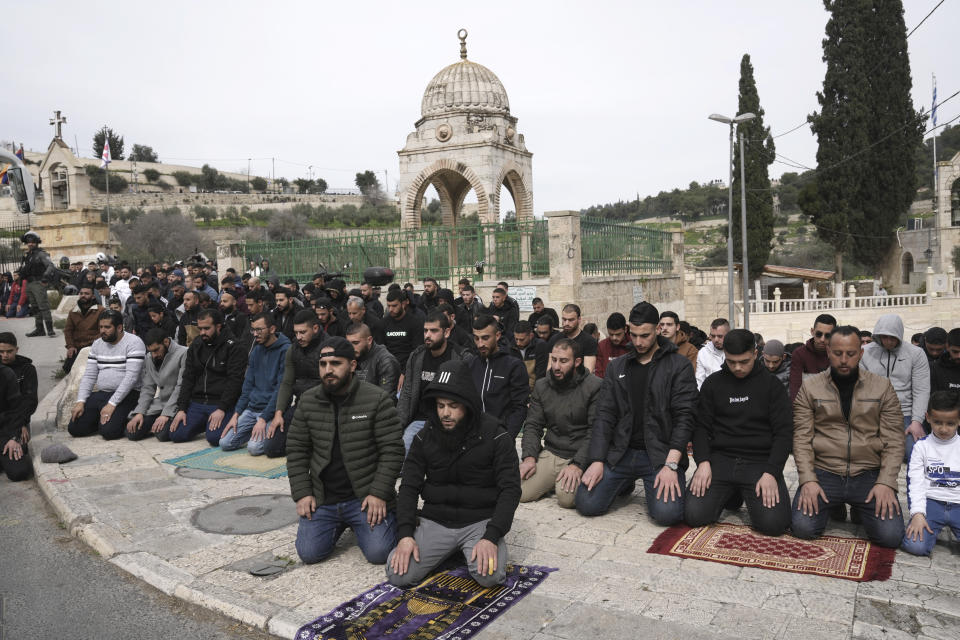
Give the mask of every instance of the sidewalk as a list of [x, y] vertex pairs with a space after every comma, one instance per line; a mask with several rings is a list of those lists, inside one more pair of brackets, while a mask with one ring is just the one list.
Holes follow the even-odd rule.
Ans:
[[[890, 581], [862, 583], [649, 554], [645, 551], [662, 530], [647, 519], [640, 489], [607, 516], [591, 519], [558, 508], [552, 498], [521, 505], [508, 538], [512, 561], [559, 567], [545, 583], [481, 634], [485, 639], [680, 638], [794, 638], [834, 640], [840, 638], [909, 638], [956, 639], [960, 634], [960, 554], [940, 543], [931, 558], [918, 558], [899, 552]], [[333, 558], [311, 567], [300, 563], [294, 548], [296, 518], [287, 480], [232, 476], [209, 478], [186, 478], [161, 461], [208, 447], [204, 440], [178, 446], [153, 440], [107, 442], [98, 437], [73, 439], [62, 430], [38, 434], [32, 449], [37, 452], [52, 441], [65, 441], [80, 458], [63, 466], [42, 464], [36, 453], [37, 482], [67, 528], [106, 559], [166, 593], [212, 609], [285, 638], [292, 638], [298, 627], [385, 578], [383, 567], [366, 564], [350, 532], [345, 533]], [[194, 524], [196, 510], [229, 497], [279, 494], [271, 515], [291, 523], [258, 535], [207, 534]], [[54, 426], [61, 401], [66, 379], [42, 401], [34, 422]], [[250, 575], [250, 567], [272, 561], [288, 567], [270, 578]], [[848, 522], [827, 531], [839, 535], [863, 534]], [[786, 475], [792, 495], [797, 481], [791, 459]], [[248, 506], [245, 515], [270, 511]], [[741, 522], [736, 513], [726, 520]]]

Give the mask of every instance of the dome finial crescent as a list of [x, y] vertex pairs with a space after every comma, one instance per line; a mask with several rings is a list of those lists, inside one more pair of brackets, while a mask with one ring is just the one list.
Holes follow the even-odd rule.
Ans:
[[458, 37], [460, 40], [460, 55], [461, 59], [466, 60], [467, 58], [466, 40], [468, 33], [466, 29], [461, 28], [458, 32]]

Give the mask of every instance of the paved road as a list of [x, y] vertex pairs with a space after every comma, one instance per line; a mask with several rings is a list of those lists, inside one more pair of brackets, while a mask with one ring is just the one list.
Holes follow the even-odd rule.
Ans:
[[[155, 590], [102, 559], [62, 529], [33, 481], [13, 484], [3, 476], [0, 480], [0, 537], [3, 549], [0, 562], [0, 639], [43, 638], [67, 638], [108, 640], [192, 638], [217, 639], [264, 639], [273, 637], [206, 610], [191, 606]], [[63, 338], [24, 338], [23, 334], [33, 329], [32, 320], [0, 320], [0, 331], [15, 331], [20, 343], [20, 353], [34, 359], [38, 367], [40, 397], [57, 383], [51, 377], [63, 352]]]

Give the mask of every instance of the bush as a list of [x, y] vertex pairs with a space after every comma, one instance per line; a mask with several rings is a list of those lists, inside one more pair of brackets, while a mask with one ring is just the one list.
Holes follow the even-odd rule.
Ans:
[[194, 178], [193, 174], [186, 171], [175, 171], [172, 175], [176, 181], [179, 186], [184, 187], [188, 187], [193, 184]]
[[254, 177], [250, 180], [250, 184], [253, 189], [257, 191], [265, 191], [268, 185], [267, 181], [263, 178], [258, 176], [259, 177]]
[[[106, 170], [100, 168], [94, 165], [86, 165], [85, 170], [92, 187], [102, 192], [106, 192], [107, 184]], [[127, 190], [129, 183], [127, 179], [115, 172], [109, 179], [109, 184], [111, 191], [118, 193]]]
[[148, 182], [156, 182], [160, 177], [160, 172], [154, 169], [150, 168], [143, 171], [144, 176]]

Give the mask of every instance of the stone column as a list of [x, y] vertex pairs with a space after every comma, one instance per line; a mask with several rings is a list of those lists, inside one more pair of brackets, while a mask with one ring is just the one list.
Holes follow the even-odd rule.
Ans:
[[550, 276], [550, 300], [554, 306], [580, 301], [582, 278], [582, 249], [579, 211], [549, 211], [544, 214], [548, 222], [548, 233]]
[[850, 284], [848, 287], [849, 301], [849, 308], [856, 308], [856, 299], [857, 295], [856, 288], [854, 284]]
[[781, 297], [782, 293], [778, 286], [773, 290], [774, 300], [774, 313], [781, 313]]
[[671, 233], [672, 265], [672, 273], [676, 275], [683, 276], [684, 272], [684, 234], [682, 230], [680, 231], [674, 231]]
[[238, 274], [244, 273], [246, 269], [245, 258], [245, 243], [239, 243], [217, 242], [216, 247], [216, 252], [218, 273], [223, 274], [230, 267], [234, 268]]
[[935, 275], [932, 267], [928, 266], [925, 271], [925, 277], [926, 291], [929, 299], [936, 296], [934, 289], [934, 279]]

